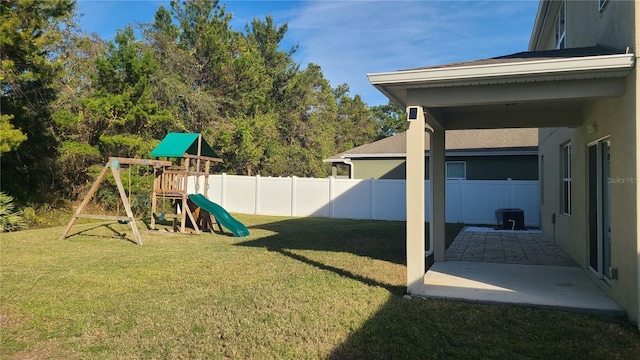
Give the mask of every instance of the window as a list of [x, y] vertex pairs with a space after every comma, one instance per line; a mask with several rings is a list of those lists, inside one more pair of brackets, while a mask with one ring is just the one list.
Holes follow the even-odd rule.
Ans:
[[566, 46], [566, 2], [563, 1], [560, 6], [557, 17], [555, 23], [555, 39], [556, 49], [564, 49]]
[[569, 143], [562, 146], [562, 211], [564, 214], [571, 215], [571, 161], [571, 144]]
[[544, 175], [544, 155], [541, 155], [540, 158], [539, 184], [540, 188], [540, 204], [544, 206], [544, 184], [545, 180]]
[[599, 0], [599, 10], [602, 11], [604, 7], [608, 1], [609, 0]]
[[463, 161], [447, 161], [446, 164], [446, 178], [449, 179], [462, 179], [462, 180], [466, 179], [466, 163]]

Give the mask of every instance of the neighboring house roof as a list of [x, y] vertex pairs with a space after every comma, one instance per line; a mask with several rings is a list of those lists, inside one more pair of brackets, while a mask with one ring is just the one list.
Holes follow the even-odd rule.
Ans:
[[[493, 155], [511, 153], [536, 153], [538, 143], [538, 129], [523, 128], [515, 129], [450, 130], [445, 132], [445, 146], [448, 153], [462, 156], [477, 155]], [[345, 159], [372, 157], [406, 157], [406, 132], [397, 135], [357, 147], [332, 156], [323, 161], [328, 162], [341, 162]], [[430, 149], [430, 136], [425, 131], [425, 151]]]
[[219, 158], [218, 154], [214, 151], [204, 138], [201, 139], [201, 147], [200, 154], [198, 154], [198, 133], [168, 133], [165, 137], [151, 153], [151, 157], [162, 157], [177, 158], [184, 157], [185, 154], [192, 155], [199, 155], [214, 158]]

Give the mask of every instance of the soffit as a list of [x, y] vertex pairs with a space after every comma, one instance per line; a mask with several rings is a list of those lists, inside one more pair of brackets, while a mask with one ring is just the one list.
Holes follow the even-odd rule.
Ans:
[[580, 126], [582, 119], [582, 112], [586, 101], [596, 98], [623, 96], [626, 90], [626, 77], [634, 66], [634, 55], [602, 46], [593, 47], [518, 53], [494, 58], [384, 73], [368, 74], [370, 82], [391, 100], [400, 106], [417, 105], [425, 107], [430, 115], [426, 121], [446, 129], [474, 129], [564, 126]]

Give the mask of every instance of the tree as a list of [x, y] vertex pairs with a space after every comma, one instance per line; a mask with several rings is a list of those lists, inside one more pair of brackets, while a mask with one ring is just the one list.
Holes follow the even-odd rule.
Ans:
[[45, 194], [54, 184], [51, 168], [56, 152], [56, 141], [51, 131], [50, 104], [56, 99], [57, 91], [54, 85], [59, 79], [62, 66], [56, 57], [61, 45], [63, 28], [71, 22], [76, 2], [69, 0], [14, 0], [0, 2], [0, 58], [2, 62], [0, 76], [2, 97], [0, 105], [3, 115], [0, 121], [3, 139], [2, 164], [2, 188], [21, 200], [37, 194]]
[[161, 108], [171, 112], [179, 131], [189, 131], [202, 133], [211, 126], [213, 122], [220, 119], [220, 109], [219, 100], [197, 85], [200, 81], [201, 75], [199, 70], [201, 66], [198, 63], [193, 51], [185, 46], [181, 46], [178, 41], [181, 31], [179, 27], [173, 24], [171, 14], [168, 10], [161, 6], [156, 13], [154, 22], [144, 26], [143, 33], [154, 59], [158, 65], [157, 69], [150, 77], [152, 96]]
[[76, 197], [93, 175], [92, 165], [103, 162], [109, 156], [134, 157], [147, 157], [154, 144], [168, 132], [180, 129], [170, 111], [164, 109], [155, 101], [152, 80], [158, 70], [158, 65], [149, 46], [135, 38], [132, 26], [118, 31], [113, 42], [92, 41], [87, 35], [76, 33], [63, 57], [66, 73], [60, 99], [56, 102], [53, 117], [57, 137], [60, 142], [58, 160], [55, 167], [62, 192], [69, 197]]
[[386, 105], [380, 105], [369, 108], [377, 128], [377, 140], [392, 136], [404, 131], [406, 126], [406, 117], [405, 110], [400, 108], [395, 104], [390, 102]]
[[[145, 44], [135, 39], [133, 29], [129, 25], [116, 33], [115, 42], [107, 44], [104, 54], [96, 59], [96, 73], [94, 77], [94, 92], [82, 101], [84, 119], [93, 130], [89, 143], [93, 145], [104, 146], [108, 143], [113, 155], [139, 157], [147, 155], [134, 150], [131, 143], [127, 138], [144, 140], [162, 138], [167, 132], [177, 128], [169, 111], [160, 107], [153, 99], [150, 80], [158, 68], [158, 64]], [[121, 143], [121, 148], [117, 150], [117, 143]]]
[[342, 84], [332, 90], [338, 109], [336, 126], [337, 130], [336, 139], [336, 152], [341, 152], [372, 141], [376, 135], [376, 129], [371, 114], [359, 95], [357, 95], [351, 98], [349, 88], [347, 84]]
[[15, 115], [0, 114], [0, 154], [16, 150], [22, 142], [24, 142], [28, 137], [20, 130], [15, 128], [11, 122]]
[[287, 51], [280, 50], [280, 45], [288, 29], [288, 25], [284, 24], [280, 26], [275, 25], [271, 16], [267, 16], [264, 21], [257, 19], [253, 19], [250, 24], [245, 27], [246, 36], [250, 44], [256, 47], [260, 53], [265, 71], [271, 80], [271, 86], [267, 111], [276, 111], [276, 106], [284, 101], [284, 91], [287, 85], [299, 71], [299, 65], [293, 60], [293, 56], [297, 50], [298, 46], [294, 46]]

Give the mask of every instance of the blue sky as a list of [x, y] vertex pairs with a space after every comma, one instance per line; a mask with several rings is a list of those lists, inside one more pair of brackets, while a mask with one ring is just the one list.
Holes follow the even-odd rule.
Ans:
[[[330, 1], [225, 0], [227, 12], [234, 14], [233, 27], [241, 31], [250, 20], [271, 15], [277, 24], [288, 23], [288, 31], [283, 42], [287, 50], [294, 44], [300, 45], [294, 59], [304, 67], [309, 63], [319, 64], [333, 86], [344, 83], [349, 84], [352, 95], [360, 94], [370, 106], [385, 104], [389, 101], [368, 82], [366, 74], [493, 57], [527, 50], [530, 35], [538, 4], [537, 0], [414, 1], [356, 0]], [[155, 11], [162, 5], [169, 8], [169, 1], [149, 0], [78, 0], [78, 11], [83, 30], [96, 33], [107, 39], [112, 39], [118, 30], [129, 24], [152, 22]]]

